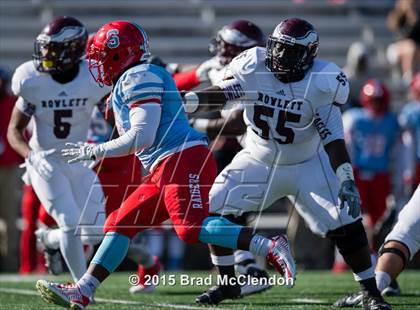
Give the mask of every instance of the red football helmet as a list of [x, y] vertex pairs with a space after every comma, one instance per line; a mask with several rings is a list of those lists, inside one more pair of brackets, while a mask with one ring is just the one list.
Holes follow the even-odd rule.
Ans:
[[89, 33], [86, 47], [86, 56], [89, 52], [90, 47], [93, 43], [93, 41], [96, 34], [94, 31], [93, 33]]
[[135, 64], [143, 62], [150, 56], [148, 36], [143, 28], [133, 22], [123, 21], [113, 21], [102, 26], [95, 35], [92, 43], [89, 47], [88, 55], [89, 63], [89, 69], [93, 77], [98, 84], [111, 86], [120, 75], [127, 69]]
[[245, 50], [257, 46], [265, 46], [266, 42], [266, 39], [264, 34], [260, 28], [252, 22], [244, 20], [237, 20], [221, 28], [217, 33], [216, 37], [212, 39], [209, 45], [209, 52], [218, 56], [222, 65], [225, 65], [231, 62], [231, 60]]
[[366, 82], [363, 86], [360, 93], [359, 99], [362, 106], [372, 112], [376, 115], [380, 115], [386, 112], [389, 108], [390, 98], [390, 94], [385, 84], [375, 79], [371, 79]]
[[267, 42], [266, 63], [267, 69], [274, 73], [277, 78], [284, 82], [290, 82], [302, 79], [305, 73], [311, 66], [317, 54], [319, 42], [318, 34], [314, 27], [308, 22], [302, 19], [296, 18], [291, 18], [283, 21], [275, 28], [271, 36], [270, 35]]
[[410, 84], [410, 88], [412, 95], [415, 100], [420, 101], [420, 72], [417, 72], [413, 77]]
[[36, 69], [41, 72], [46, 72], [52, 74], [62, 72], [72, 68], [79, 63], [85, 52], [88, 35], [86, 29], [82, 23], [73, 17], [64, 16], [55, 18], [45, 26], [35, 40], [33, 59]]

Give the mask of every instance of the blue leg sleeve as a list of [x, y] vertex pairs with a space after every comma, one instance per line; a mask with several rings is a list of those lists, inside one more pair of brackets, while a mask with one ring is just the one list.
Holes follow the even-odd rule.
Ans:
[[237, 245], [238, 237], [240, 232], [243, 227], [239, 225], [235, 224], [231, 222], [225, 218], [220, 216], [211, 216], [206, 218], [203, 222], [199, 237], [199, 240], [204, 243], [211, 244], [219, 246], [233, 249], [237, 249]]
[[111, 232], [106, 234], [91, 263], [100, 265], [106, 269], [111, 273], [118, 267], [126, 255], [129, 247], [130, 240], [128, 237], [115, 232]]

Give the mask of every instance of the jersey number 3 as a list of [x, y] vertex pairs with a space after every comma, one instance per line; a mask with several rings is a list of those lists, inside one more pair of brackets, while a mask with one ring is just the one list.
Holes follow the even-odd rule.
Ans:
[[66, 122], [62, 119], [67, 118], [71, 118], [72, 116], [72, 110], [55, 110], [54, 113], [54, 134], [57, 138], [62, 139], [64, 139], [68, 137], [70, 133], [71, 125], [69, 122]]
[[[279, 135], [284, 137], [284, 139], [276, 138], [272, 137], [280, 144], [289, 144], [293, 143], [294, 138], [295, 134], [291, 128], [285, 126], [285, 122], [292, 122], [297, 123], [300, 121], [301, 115], [282, 110], [279, 110], [277, 123], [276, 127], [276, 131]], [[255, 105], [254, 110], [253, 123], [262, 131], [259, 133], [254, 130], [259, 136], [266, 140], [270, 139], [270, 129], [269, 125], [267, 121], [261, 118], [261, 116], [265, 116], [271, 118], [274, 116], [274, 108], [259, 105]]]

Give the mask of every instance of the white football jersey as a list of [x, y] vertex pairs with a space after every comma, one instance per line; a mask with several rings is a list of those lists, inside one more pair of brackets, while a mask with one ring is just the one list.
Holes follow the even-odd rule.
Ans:
[[[211, 85], [215, 85], [219, 82], [232, 75], [229, 70], [229, 65], [224, 66], [221, 64], [219, 59], [216, 55], [210, 59], [206, 61], [206, 65], [210, 67], [210, 69], [208, 72], [208, 78]], [[239, 110], [243, 110], [244, 108], [241, 103], [241, 99], [236, 101], [230, 101], [224, 106], [220, 112], [223, 118], [228, 118], [233, 111]], [[237, 137], [238, 142], [243, 146], [244, 138], [245, 134]]]
[[346, 78], [339, 67], [333, 63], [322, 60], [315, 60], [313, 65], [301, 81], [289, 83], [282, 83], [265, 66], [265, 48], [255, 47], [244, 52], [232, 60], [229, 66], [230, 73], [239, 83], [242, 89], [237, 91], [245, 92], [245, 98], [242, 102], [245, 108], [244, 118], [247, 125], [246, 147], [252, 153], [255, 158], [271, 164], [293, 164], [302, 162], [311, 158], [321, 149], [321, 138], [329, 133], [324, 123], [317, 116], [317, 109], [323, 106], [333, 104], [338, 105], [346, 103], [349, 92], [349, 86]]
[[64, 84], [57, 82], [48, 74], [37, 71], [32, 61], [25, 62], [16, 69], [12, 79], [12, 89], [15, 95], [19, 97], [16, 107], [23, 113], [34, 118], [34, 127], [32, 136], [29, 143], [30, 147], [35, 150], [45, 150], [53, 148], [59, 149], [63, 147], [66, 142], [73, 142], [86, 141], [93, 107], [108, 93], [111, 91], [110, 87], [100, 87], [93, 79], [88, 68], [88, 64], [85, 59], [80, 62], [79, 72], [76, 78], [69, 82]]

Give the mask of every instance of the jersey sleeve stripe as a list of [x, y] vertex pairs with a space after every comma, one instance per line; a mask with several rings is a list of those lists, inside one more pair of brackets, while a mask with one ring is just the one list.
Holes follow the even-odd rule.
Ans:
[[142, 92], [144, 93], [134, 94], [129, 98], [126, 99], [126, 102], [130, 103], [130, 102], [139, 100], [140, 99], [145, 99], [149, 97], [157, 98], [161, 99], [162, 95], [162, 93], [158, 92]]
[[130, 109], [133, 108], [140, 106], [141, 104], [152, 103], [156, 103], [160, 104], [161, 102], [162, 101], [158, 98], [152, 98], [148, 99], [145, 99], [137, 101], [128, 105]]

